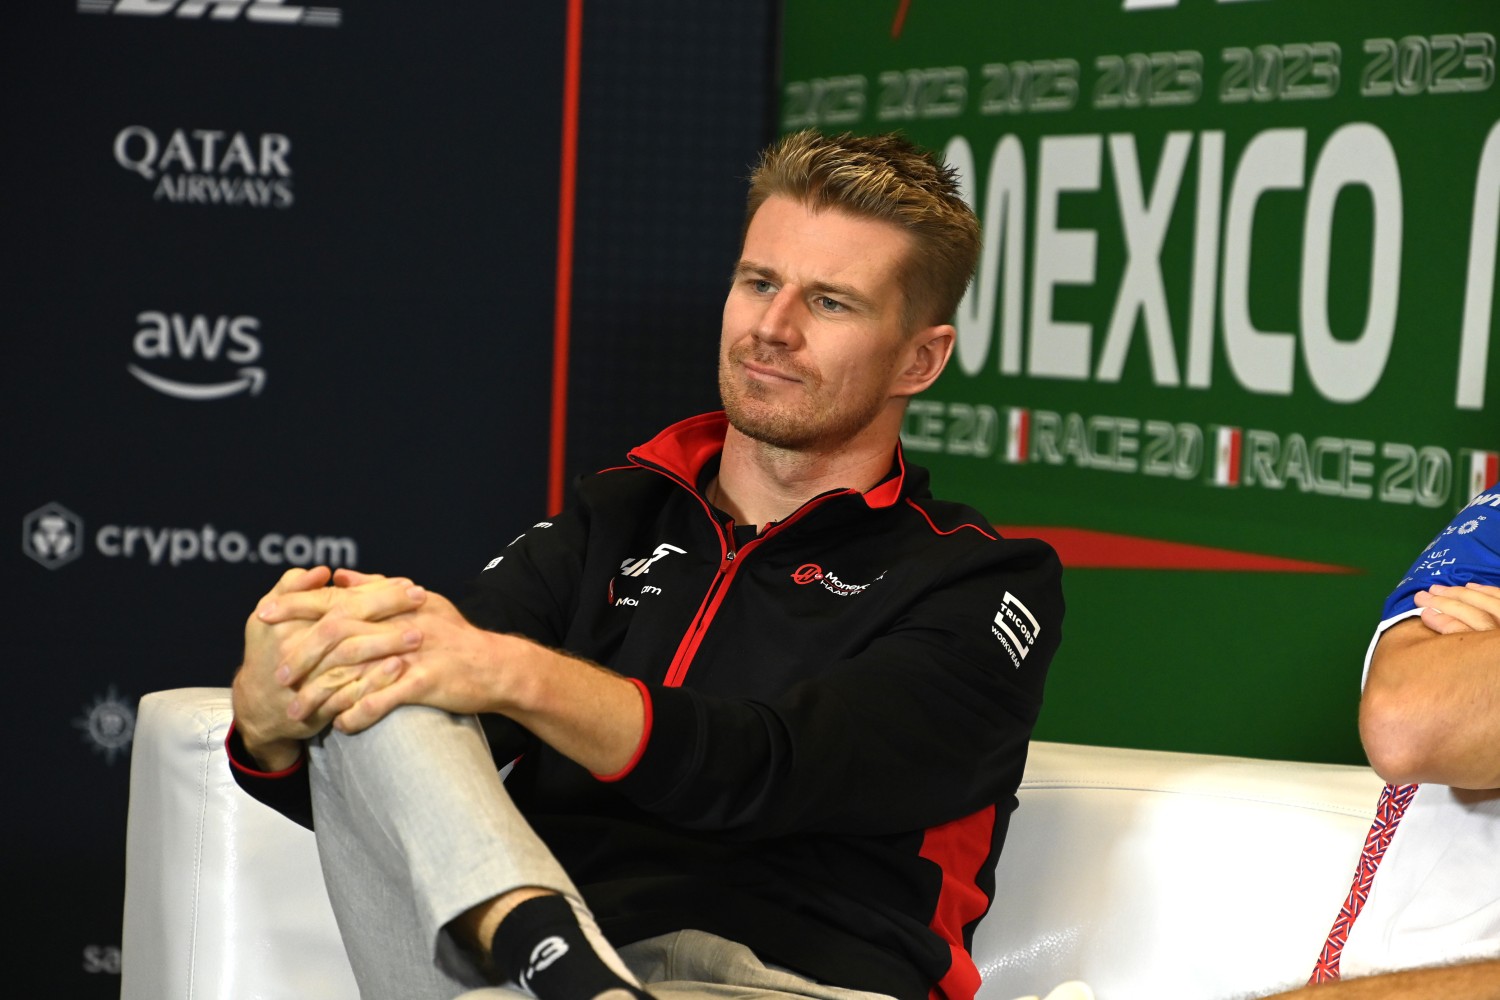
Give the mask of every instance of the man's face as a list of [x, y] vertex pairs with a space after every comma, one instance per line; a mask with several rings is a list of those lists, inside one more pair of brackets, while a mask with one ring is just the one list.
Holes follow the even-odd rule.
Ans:
[[910, 247], [909, 237], [894, 225], [829, 209], [814, 213], [798, 201], [775, 195], [762, 204], [750, 223], [723, 315], [719, 377], [721, 396], [732, 427], [749, 437], [781, 448], [830, 450], [853, 438], [889, 406], [900, 406], [892, 391], [907, 354], [899, 270]]

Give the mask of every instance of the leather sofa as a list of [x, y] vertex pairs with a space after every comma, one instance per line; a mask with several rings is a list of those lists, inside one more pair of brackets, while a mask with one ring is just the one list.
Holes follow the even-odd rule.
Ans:
[[[1382, 782], [1366, 767], [1290, 762], [1034, 742], [997, 877], [997, 902], [976, 932], [973, 951], [984, 975], [983, 1000], [1045, 994], [1063, 981], [1081, 979], [1101, 1000], [1223, 1000], [1256, 996], [1304, 982], [1353, 874]], [[231, 718], [227, 688], [192, 688], [152, 693], [141, 700], [132, 759], [122, 954], [122, 1000], [351, 1000], [358, 996], [321, 882], [313, 836], [241, 793], [230, 775], [222, 744]]]

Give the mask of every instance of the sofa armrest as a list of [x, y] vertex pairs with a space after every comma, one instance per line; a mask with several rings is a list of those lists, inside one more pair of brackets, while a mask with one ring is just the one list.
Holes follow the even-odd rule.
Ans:
[[307, 1000], [355, 1000], [359, 996], [324, 888], [313, 834], [250, 798], [233, 782], [223, 743], [232, 717], [228, 688], [193, 688], [151, 693], [141, 699], [132, 754], [126, 845], [125, 911], [122, 945], [122, 1000]]

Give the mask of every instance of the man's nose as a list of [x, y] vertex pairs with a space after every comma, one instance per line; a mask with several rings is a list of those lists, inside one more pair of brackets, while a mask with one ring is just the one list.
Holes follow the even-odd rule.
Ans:
[[767, 305], [761, 315], [754, 331], [757, 339], [763, 342], [780, 345], [793, 350], [801, 344], [801, 324], [804, 310], [802, 306], [800, 293], [783, 286]]

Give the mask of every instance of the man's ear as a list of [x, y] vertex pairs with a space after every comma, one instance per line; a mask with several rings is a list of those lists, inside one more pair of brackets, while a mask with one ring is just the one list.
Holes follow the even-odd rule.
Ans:
[[941, 324], [922, 329], [913, 334], [905, 353], [907, 365], [897, 378], [892, 395], [913, 396], [927, 389], [939, 377], [951, 356], [957, 332], [951, 324]]

